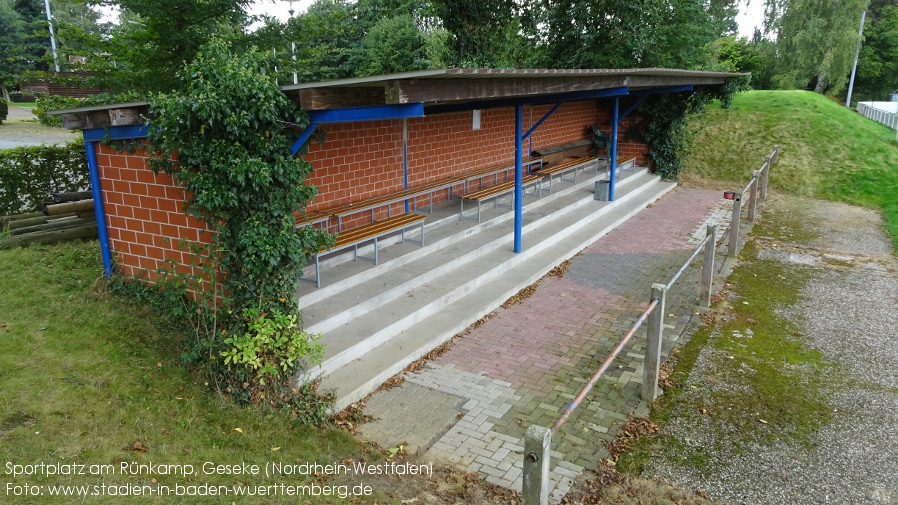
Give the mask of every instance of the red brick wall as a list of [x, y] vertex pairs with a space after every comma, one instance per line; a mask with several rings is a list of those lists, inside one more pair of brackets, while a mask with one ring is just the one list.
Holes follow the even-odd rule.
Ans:
[[[168, 258], [189, 265], [191, 255], [179, 248], [179, 240], [208, 241], [208, 236], [201, 235], [205, 227], [195, 219], [186, 217], [181, 209], [185, 193], [167, 174], [155, 175], [146, 165], [147, 152], [119, 153], [102, 144], [97, 144], [98, 160], [111, 246], [118, 266], [125, 275], [136, 276], [153, 272]], [[402, 121], [392, 120], [326, 125], [326, 142], [322, 145], [313, 142], [306, 157], [314, 167], [309, 181], [321, 190], [309, 210], [315, 210], [403, 188]], [[408, 120], [408, 166], [410, 187], [485, 166], [511, 162], [514, 157], [514, 107], [481, 110], [481, 128], [473, 131], [471, 111], [441, 114]], [[608, 134], [611, 130], [610, 102], [583, 101], [564, 104], [537, 129], [524, 147], [532, 150], [590, 138], [587, 126], [594, 124]], [[644, 164], [647, 146], [627, 140], [623, 124], [619, 136], [619, 156], [636, 155], [640, 164]], [[543, 117], [552, 105], [524, 107], [524, 130]], [[363, 213], [343, 222], [349, 227], [368, 222], [371, 213]], [[434, 196], [434, 202], [447, 198], [446, 191]], [[376, 220], [386, 216], [386, 208], [375, 214]], [[402, 205], [398, 203], [392, 211], [401, 211]], [[417, 204], [427, 205], [424, 197]]]
[[155, 174], [147, 167], [147, 152], [140, 148], [135, 153], [119, 152], [101, 143], [95, 143], [110, 245], [117, 266], [125, 276], [156, 279], [155, 273], [165, 260], [173, 260], [180, 265], [192, 264], [192, 256], [186, 246], [181, 244], [181, 240], [208, 243], [209, 237], [202, 222], [184, 214], [182, 207], [185, 197], [184, 190], [173, 181], [171, 176], [165, 173]]

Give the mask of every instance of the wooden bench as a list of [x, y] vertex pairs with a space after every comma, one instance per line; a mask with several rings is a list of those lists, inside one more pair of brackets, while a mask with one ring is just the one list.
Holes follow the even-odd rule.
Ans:
[[564, 181], [564, 174], [568, 172], [573, 172], [573, 178], [571, 182], [576, 183], [577, 170], [589, 163], [594, 163], [596, 174], [598, 174], [599, 166], [599, 158], [592, 156], [585, 156], [572, 160], [559, 163], [549, 167], [543, 168], [536, 173], [540, 175], [547, 176], [549, 183], [548, 191], [551, 192], [552, 186], [552, 180], [555, 175], [559, 175], [560, 180]]
[[373, 221], [375, 209], [386, 206], [388, 210], [388, 217], [392, 217], [391, 205], [426, 195], [430, 195], [429, 212], [432, 213], [432, 198], [434, 192], [460, 185], [464, 182], [457, 175], [444, 179], [428, 183], [363, 199], [326, 209], [320, 212], [329, 213], [331, 217], [336, 217], [338, 221], [337, 231], [342, 231], [342, 218], [359, 212], [371, 211], [371, 217]]
[[[483, 181], [481, 179], [491, 176], [495, 176], [494, 184], [499, 184], [498, 175], [501, 173], [510, 171], [515, 169], [514, 162], [505, 162], [480, 168], [458, 175], [459, 178], [463, 180], [464, 184], [463, 192], [468, 193], [468, 182], [475, 180]], [[533, 165], [538, 165], [542, 166], [543, 162], [542, 158], [527, 156], [522, 159], [522, 166], [527, 168], [526, 174], [531, 173]]]
[[335, 244], [329, 248], [322, 248], [315, 256], [316, 286], [320, 288], [321, 284], [320, 263], [320, 255], [339, 251], [354, 246], [354, 260], [359, 260], [358, 245], [373, 239], [374, 251], [373, 258], [361, 258], [371, 260], [375, 264], [379, 264], [378, 245], [379, 238], [397, 231], [401, 232], [401, 241], [405, 242], [404, 232], [408, 228], [420, 225], [421, 235], [419, 242], [423, 248], [424, 242], [424, 222], [428, 216], [411, 213], [404, 213], [384, 220], [373, 222], [338, 234]]
[[306, 226], [313, 226], [319, 223], [325, 223], [325, 227], [327, 222], [332, 216], [329, 212], [321, 211], [313, 211], [311, 212], [303, 212], [297, 213], [296, 220], [296, 228], [300, 228]]
[[616, 167], [620, 170], [624, 170], [630, 168], [635, 167], [636, 162], [637, 158], [634, 156], [630, 156], [628, 157], [618, 157], [616, 160]]
[[[498, 201], [500, 197], [515, 190], [515, 180], [510, 180], [500, 184], [462, 195], [460, 195], [461, 208], [460, 215], [460, 220], [464, 220], [464, 200], [472, 200], [477, 202], [477, 222], [481, 223], [481, 203], [492, 198], [496, 198], [495, 205], [498, 208]], [[541, 187], [542, 175], [533, 174], [531, 175], [526, 175], [522, 177], [522, 186], [525, 187], [536, 183], [539, 193], [541, 197]]]

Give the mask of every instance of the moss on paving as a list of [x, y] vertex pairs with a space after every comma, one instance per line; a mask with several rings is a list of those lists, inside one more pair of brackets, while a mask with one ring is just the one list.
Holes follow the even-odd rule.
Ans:
[[[686, 416], [690, 423], [702, 423], [714, 433], [713, 441], [704, 441], [701, 447], [672, 435], [641, 439], [617, 463], [618, 471], [641, 475], [649, 458], [659, 452], [702, 473], [711, 462], [710, 455], [725, 446], [738, 452], [749, 444], [806, 443], [819, 428], [830, 422], [832, 410], [827, 401], [828, 393], [839, 385], [839, 377], [819, 351], [810, 348], [801, 333], [799, 324], [784, 315], [783, 309], [800, 303], [802, 290], [815, 272], [813, 268], [786, 266], [778, 260], [760, 258], [758, 248], [750, 240], [740, 254], [740, 262], [727, 282], [727, 296], [716, 304], [711, 312], [719, 316], [699, 326], [686, 345], [676, 351], [676, 365], [664, 394], [652, 404], [651, 419], [664, 428], [673, 416]], [[766, 240], [798, 242], [812, 240], [818, 236], [817, 231], [786, 211], [773, 211], [758, 222], [752, 234]], [[710, 364], [700, 382], [687, 380], [701, 352]]]

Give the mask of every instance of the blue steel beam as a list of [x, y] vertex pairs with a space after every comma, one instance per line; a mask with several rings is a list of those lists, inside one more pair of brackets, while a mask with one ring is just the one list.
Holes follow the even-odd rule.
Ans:
[[82, 134], [84, 139], [93, 199], [98, 229], [98, 238], [100, 242], [104, 276], [109, 278], [112, 274], [112, 260], [107, 226], [105, 216], [105, 209], [102, 194], [96, 150], [94, 142], [106, 140], [118, 140], [142, 138], [147, 138], [148, 127], [144, 125], [135, 125], [133, 126], [121, 126], [83, 130]]
[[694, 90], [694, 85], [680, 85], [676, 86], [664, 87], [656, 88], [640, 89], [631, 91], [630, 95], [640, 95], [681, 92]]
[[640, 96], [636, 102], [630, 107], [620, 116], [619, 120], [623, 120], [637, 107], [644, 101], [648, 94], [645, 94]]
[[398, 119], [424, 116], [424, 110], [423, 103], [411, 103], [407, 104], [397, 104], [373, 106], [309, 111], [310, 119], [312, 123], [322, 124], [363, 121]]
[[314, 132], [318, 126], [318, 123], [312, 122], [302, 133], [298, 139], [296, 140], [291, 148], [291, 155], [295, 155], [301, 148]]
[[583, 91], [534, 96], [526, 96], [494, 100], [485, 100], [459, 104], [449, 104], [426, 106], [426, 114], [433, 114], [464, 111], [475, 109], [486, 109], [531, 104], [541, 104], [604, 98], [627, 95], [630, 91], [627, 86], [622, 87]]
[[522, 138], [525, 139], [529, 138], [534, 131], [559, 108], [565, 102], [558, 102], [540, 119], [525, 133], [524, 133]]
[[523, 139], [522, 135], [523, 129], [523, 105], [517, 105], [515, 109], [515, 180], [514, 203], [514, 252], [518, 253], [522, 252], [522, 203], [523, 197], [522, 184], [522, 161]]
[[615, 179], [617, 151], [618, 128], [619, 122], [619, 97], [614, 97], [612, 129], [612, 141], [609, 164], [610, 168], [609, 181], [609, 201], [614, 201], [615, 197]]

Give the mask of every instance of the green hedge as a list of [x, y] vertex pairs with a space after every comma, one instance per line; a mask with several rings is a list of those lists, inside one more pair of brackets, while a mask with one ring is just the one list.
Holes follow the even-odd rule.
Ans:
[[63, 146], [48, 145], [21, 147], [0, 150], [0, 215], [14, 214], [38, 209], [40, 203], [49, 200], [51, 193], [86, 190], [90, 187], [89, 173], [83, 140], [78, 139]]
[[8, 104], [4, 99], [0, 98], [0, 125], [7, 119], [8, 115], [9, 108]]

